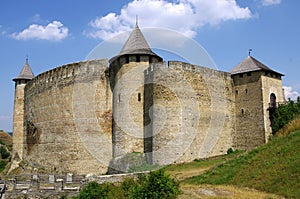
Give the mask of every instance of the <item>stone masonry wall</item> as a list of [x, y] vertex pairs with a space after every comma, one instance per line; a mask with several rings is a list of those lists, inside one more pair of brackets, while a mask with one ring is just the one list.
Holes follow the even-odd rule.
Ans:
[[272, 132], [270, 118], [269, 113], [270, 101], [270, 97], [272, 93], [274, 93], [276, 97], [276, 102], [279, 103], [283, 103], [285, 102], [284, 93], [283, 95], [281, 76], [270, 73], [265, 73], [261, 78], [262, 83], [262, 87], [263, 107], [264, 122], [265, 136], [265, 142], [268, 142], [270, 135], [271, 137]]
[[251, 149], [264, 143], [265, 143], [264, 124], [263, 106], [262, 91], [261, 72], [259, 71], [235, 75], [233, 77], [235, 87], [235, 91], [236, 104], [235, 102], [236, 110], [236, 138], [237, 148], [246, 150]]
[[[222, 72], [202, 67], [180, 62], [169, 62], [168, 68], [163, 64], [152, 64], [145, 73], [145, 80], [146, 82], [145, 91], [149, 96], [145, 98], [145, 105], [146, 121], [145, 135], [147, 135], [146, 146], [148, 153], [147, 157], [151, 162], [161, 164], [168, 164], [176, 162], [188, 162], [198, 158], [203, 158], [226, 153], [229, 148], [234, 146], [234, 97], [232, 93], [232, 81], [229, 73]], [[150, 149], [152, 145], [152, 152]]]
[[16, 83], [15, 87], [14, 106], [13, 126], [13, 155], [17, 154], [21, 160], [23, 157], [23, 147], [24, 139], [24, 125], [23, 127], [24, 119], [24, 90], [26, 83], [25, 85], [25, 82], [21, 84]]
[[112, 111], [111, 102], [112, 98], [107, 69], [109, 61], [105, 60], [95, 60], [70, 64], [62, 66], [46, 72], [39, 75], [29, 82], [25, 88], [25, 115], [24, 119], [25, 133], [25, 153], [24, 157], [33, 167], [50, 172], [59, 172], [57, 173], [69, 172], [77, 174], [84, 174], [91, 173], [98, 174], [105, 173], [112, 157], [112, 141], [111, 129]]

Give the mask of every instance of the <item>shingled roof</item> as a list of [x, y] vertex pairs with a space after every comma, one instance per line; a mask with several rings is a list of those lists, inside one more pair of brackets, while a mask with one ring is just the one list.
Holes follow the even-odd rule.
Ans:
[[34, 75], [28, 63], [28, 59], [26, 59], [26, 62], [18, 76], [13, 79], [13, 81], [20, 80], [30, 80], [35, 77], [34, 76]]
[[265, 71], [272, 72], [280, 75], [283, 76], [283, 74], [277, 72], [271, 69], [262, 63], [251, 56], [249, 56], [245, 59], [231, 70], [230, 72], [231, 74], [232, 75], [249, 72], [262, 70]]
[[145, 38], [137, 24], [136, 25], [134, 29], [131, 33], [129, 37], [125, 43], [122, 49], [118, 55], [110, 59], [110, 63], [111, 63], [118, 58], [123, 55], [130, 55], [139, 54], [148, 55], [157, 56], [151, 49]]

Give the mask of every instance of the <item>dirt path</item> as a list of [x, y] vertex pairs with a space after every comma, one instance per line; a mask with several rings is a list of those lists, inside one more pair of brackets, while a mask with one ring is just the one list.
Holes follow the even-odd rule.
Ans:
[[[246, 188], [241, 188], [233, 186], [215, 185], [194, 185], [186, 184], [182, 182], [180, 186], [182, 193], [178, 198], [181, 199], [196, 199], [200, 198], [207, 199], [216, 199], [220, 198], [225, 199], [267, 199], [265, 198], [272, 199], [280, 199], [285, 197], [278, 196], [273, 194], [267, 193], [252, 189]], [[200, 175], [216, 165], [211, 165], [204, 167], [196, 167], [183, 169], [178, 171], [179, 170], [174, 171], [170, 170], [166, 172], [172, 176], [172, 177], [179, 181], [181, 181], [190, 177]]]
[[243, 188], [238, 188], [233, 186], [213, 185], [187, 185], [183, 184], [185, 185], [181, 185], [181, 190], [184, 192], [177, 198], [180, 199], [196, 199], [201, 198], [206, 199], [210, 199], [214, 198], [215, 199], [219, 198], [226, 199], [267, 199], [265, 198], [272, 199], [278, 199], [285, 198], [276, 195], [262, 192], [253, 189]]

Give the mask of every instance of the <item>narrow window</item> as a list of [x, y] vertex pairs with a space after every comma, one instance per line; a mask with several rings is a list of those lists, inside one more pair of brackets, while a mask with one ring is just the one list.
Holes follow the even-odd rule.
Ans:
[[140, 62], [140, 56], [138, 54], [136, 57], [136, 62]]
[[236, 95], [238, 95], [238, 90], [236, 90]]
[[276, 108], [277, 106], [276, 99], [276, 95], [273, 93], [271, 93], [270, 98], [270, 107], [272, 108]]
[[138, 93], [138, 101], [141, 101], [141, 93]]
[[242, 115], [244, 115], [244, 109], [241, 109]]
[[119, 94], [118, 97], [118, 102], [122, 101], [121, 100], [121, 94]]
[[247, 93], [247, 89], [245, 89], [246, 94]]

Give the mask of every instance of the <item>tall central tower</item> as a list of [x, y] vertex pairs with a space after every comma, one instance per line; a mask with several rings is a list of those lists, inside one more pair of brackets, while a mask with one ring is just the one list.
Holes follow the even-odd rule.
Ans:
[[120, 158], [129, 153], [136, 152], [144, 153], [144, 123], [143, 119], [144, 111], [144, 70], [149, 67], [151, 63], [161, 62], [162, 58], [155, 54], [150, 48], [137, 24], [136, 25], [119, 54], [110, 60], [109, 75], [110, 73], [110, 82], [113, 94], [113, 158], [116, 159]]

